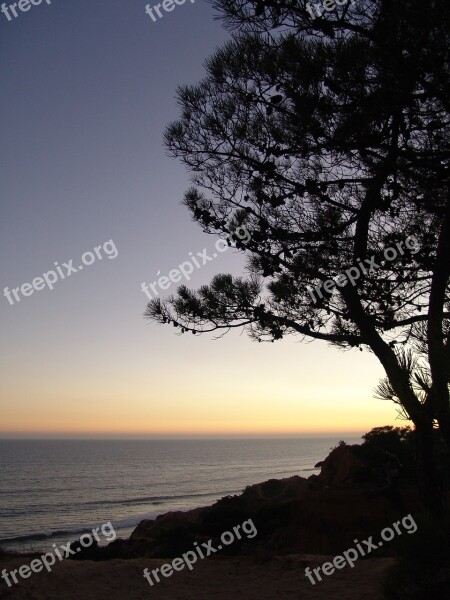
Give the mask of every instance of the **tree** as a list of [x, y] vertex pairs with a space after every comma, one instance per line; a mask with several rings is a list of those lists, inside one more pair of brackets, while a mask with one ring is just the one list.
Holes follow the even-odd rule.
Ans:
[[226, 235], [242, 225], [251, 233], [251, 240], [236, 246], [248, 256], [249, 278], [218, 275], [196, 292], [180, 285], [176, 297], [150, 301], [145, 315], [161, 323], [172, 323], [186, 332], [201, 333], [244, 326], [256, 341], [276, 341], [289, 334], [326, 341], [343, 348], [365, 347], [377, 356], [387, 375], [377, 390], [380, 397], [392, 399], [415, 425], [420, 443], [422, 483], [427, 505], [436, 513], [441, 507], [433, 460], [433, 428], [438, 426], [450, 448], [450, 318], [449, 77], [449, 15], [443, 0], [430, 0], [425, 9], [422, 0], [355, 0], [313, 18], [305, 1], [216, 0], [225, 25], [233, 31], [232, 39], [206, 62], [207, 77], [197, 85], [178, 88], [181, 118], [166, 129], [165, 142], [172, 156], [180, 158], [193, 174], [193, 184], [183, 201], [208, 235]]

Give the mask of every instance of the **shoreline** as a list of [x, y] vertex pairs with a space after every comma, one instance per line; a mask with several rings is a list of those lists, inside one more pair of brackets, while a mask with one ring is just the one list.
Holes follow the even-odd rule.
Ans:
[[[307, 478], [296, 475], [280, 479], [270, 479], [247, 487], [239, 494], [223, 497], [212, 504], [189, 509], [164, 512], [154, 518], [141, 520], [128, 539], [117, 538], [105, 546], [88, 548], [82, 544], [70, 547], [71, 558], [51, 559], [51, 569], [34, 571], [30, 581], [19, 580], [12, 591], [16, 600], [73, 600], [74, 596], [90, 600], [107, 597], [111, 600], [140, 600], [148, 595], [150, 585], [158, 600], [185, 598], [228, 600], [230, 596], [246, 599], [271, 600], [281, 594], [289, 600], [336, 597], [342, 600], [383, 600], [383, 582], [390, 576], [403, 541], [421, 539], [408, 536], [421, 530], [426, 521], [420, 520], [422, 508], [418, 491], [407, 479], [397, 488], [399, 504], [394, 503], [392, 494], [383, 493], [382, 481], [374, 475], [372, 480], [358, 479], [371, 462], [365, 463], [359, 447], [341, 445], [333, 450], [322, 463], [319, 475], [312, 474]], [[8, 576], [30, 566], [38, 557], [45, 566], [44, 557], [37, 554], [0, 554], [0, 571]], [[206, 556], [197, 557], [198, 549], [208, 549]], [[186, 568], [174, 568], [183, 558]], [[231, 532], [235, 534], [232, 541], [224, 545]], [[237, 525], [241, 525], [241, 536], [237, 535]], [[4, 589], [0, 580], [0, 599]]]
[[[0, 544], [4, 549], [24, 552], [45, 549], [53, 542], [64, 543], [74, 539], [84, 531], [108, 520], [112, 521], [119, 537], [128, 537], [141, 520], [152, 518], [170, 511], [181, 510], [186, 511], [199, 506], [206, 506], [228, 494], [239, 494], [246, 486], [255, 484], [271, 477], [280, 478], [296, 473], [306, 476], [319, 471], [310, 470], [317, 461], [324, 457], [337, 440], [326, 437], [322, 438], [267, 440], [177, 440], [175, 444], [171, 440], [86, 442], [82, 441], [42, 441], [8, 442], [4, 449], [4, 462], [10, 475], [1, 483], [6, 492], [2, 498], [2, 515], [0, 519]], [[20, 478], [17, 478], [16, 457], [31, 455], [33, 459]], [[53, 472], [64, 479], [64, 485], [59, 485], [48, 469], [40, 469], [39, 464], [54, 464]], [[84, 469], [85, 474], [80, 480], [80, 469]]]

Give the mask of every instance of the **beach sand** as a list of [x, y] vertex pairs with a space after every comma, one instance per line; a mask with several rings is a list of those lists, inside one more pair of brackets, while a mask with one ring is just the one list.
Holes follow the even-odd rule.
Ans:
[[[115, 560], [100, 562], [85, 561], [81, 562], [66, 560], [56, 565], [51, 573], [34, 573], [26, 580], [19, 579], [19, 584], [10, 588], [0, 579], [0, 599], [37, 600], [146, 600], [153, 598], [164, 600], [227, 600], [234, 599], [251, 600], [298, 599], [378, 600], [382, 598], [380, 584], [385, 572], [395, 561], [391, 558], [382, 558], [359, 560], [353, 569], [347, 567], [332, 574], [313, 586], [305, 576], [304, 571], [306, 566], [313, 568], [334, 557], [302, 554], [270, 558], [246, 557], [222, 557], [200, 561], [194, 565], [193, 570], [177, 572], [151, 587], [143, 575], [143, 568], [153, 569], [169, 561], [151, 559]], [[29, 563], [31, 559], [22, 557], [0, 562], [0, 568], [10, 570]]]

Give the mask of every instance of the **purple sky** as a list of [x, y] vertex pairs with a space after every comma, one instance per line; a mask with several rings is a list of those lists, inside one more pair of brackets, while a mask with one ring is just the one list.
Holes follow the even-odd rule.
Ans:
[[[213, 246], [215, 240], [203, 234], [180, 203], [190, 178], [180, 163], [168, 157], [161, 141], [164, 127], [179, 114], [174, 98], [177, 85], [201, 80], [204, 61], [227, 37], [209, 5], [199, 0], [185, 3], [155, 22], [145, 13], [145, 0], [56, 0], [36, 6], [9, 22], [0, 12], [0, 60], [3, 86], [0, 98], [1, 288], [0, 314], [3, 344], [1, 355], [0, 435], [103, 433], [269, 433], [331, 431], [361, 431], [394, 421], [394, 407], [372, 399], [372, 389], [382, 372], [374, 358], [362, 353], [342, 353], [323, 344], [300, 344], [294, 339], [277, 344], [255, 344], [236, 331], [222, 341], [212, 341], [210, 337], [174, 336], [174, 330], [146, 322], [142, 316], [147, 300], [140, 289], [141, 281], [152, 282], [159, 270], [164, 275], [194, 253]], [[112, 239], [119, 253], [114, 260], [103, 259], [55, 284], [53, 291], [45, 289], [10, 305], [2, 290], [16, 288], [71, 259], [79, 266], [81, 255]], [[195, 273], [190, 283], [195, 288], [219, 272], [240, 272], [245, 261], [231, 250]]]

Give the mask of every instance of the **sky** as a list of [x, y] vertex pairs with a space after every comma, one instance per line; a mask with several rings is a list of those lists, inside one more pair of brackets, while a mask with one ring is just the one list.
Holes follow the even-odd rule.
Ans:
[[[50, 0], [17, 15], [0, 13], [0, 70], [2, 81], [0, 100], [0, 185], [1, 211], [0, 314], [2, 337], [1, 358], [0, 437], [70, 437], [323, 435], [337, 432], [362, 433], [378, 425], [395, 424], [395, 406], [373, 398], [373, 389], [384, 372], [373, 355], [356, 351], [344, 352], [321, 342], [305, 343], [294, 337], [272, 344], [256, 344], [238, 329], [217, 341], [211, 336], [176, 335], [175, 330], [143, 319], [147, 298], [140, 286], [166, 273], [205, 248], [212, 250], [216, 240], [203, 233], [180, 202], [191, 181], [181, 162], [169, 157], [162, 141], [164, 128], [180, 114], [174, 94], [178, 85], [197, 83], [204, 75], [204, 60], [229, 37], [209, 4], [199, 0], [186, 2], [154, 21], [145, 11], [146, 0]], [[188, 285], [195, 289], [218, 273], [243, 274], [245, 262], [242, 254], [230, 249], [193, 272]], [[55, 269], [58, 279], [49, 290], [20, 287]], [[175, 283], [165, 294], [175, 293]]]

